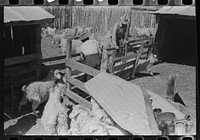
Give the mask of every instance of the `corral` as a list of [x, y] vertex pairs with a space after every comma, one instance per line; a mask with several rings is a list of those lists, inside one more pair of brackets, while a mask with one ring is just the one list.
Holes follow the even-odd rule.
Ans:
[[[183, 77], [186, 75], [179, 72], [175, 70], [183, 68], [185, 73], [190, 72], [191, 78], [190, 84], [187, 83], [190, 92], [194, 97], [195, 83], [194, 85], [195, 79], [195, 69], [185, 66], [174, 66], [170, 64], [160, 64], [153, 66], [153, 72], [158, 72], [153, 77], [145, 76], [140, 78], [135, 75], [135, 69], [137, 65], [138, 60], [143, 58], [144, 59], [148, 56], [149, 48], [157, 44], [158, 43], [152, 43], [152, 41], [148, 39], [141, 39], [137, 40], [129, 41], [129, 47], [133, 47], [136, 49], [131, 51], [129, 50], [126, 56], [116, 56], [116, 58], [111, 55], [113, 61], [111, 67], [108, 68], [106, 63], [108, 59], [107, 58], [109, 51], [114, 51], [113, 49], [105, 51], [104, 56], [102, 60], [102, 67], [101, 71], [108, 71], [109, 73], [117, 75], [122, 78], [128, 80], [133, 83], [140, 85], [140, 81], [138, 82], [137, 80], [142, 80], [146, 87], [156, 93], [160, 94], [164, 97], [166, 89], [166, 79], [171, 72], [180, 73], [182, 77], [181, 82], [182, 82], [189, 77]], [[88, 91], [88, 86], [85, 86], [84, 82], [81, 77], [73, 76], [79, 73], [86, 73], [95, 76], [91, 81], [91, 85], [95, 83], [95, 79], [97, 83], [98, 81], [98, 74], [101, 74], [100, 71], [96, 70], [84, 65], [82, 61], [76, 61], [69, 58], [72, 57], [79, 57], [78, 54], [73, 55], [68, 51], [66, 60], [64, 56], [60, 56], [53, 58], [49, 58], [46, 56], [42, 56], [44, 58], [47, 57], [47, 58], [42, 60], [43, 63], [52, 68], [59, 68], [63, 69], [68, 68], [67, 72], [66, 79], [70, 84], [74, 85], [79, 88], [78, 92], [72, 87], [70, 91], [67, 92], [67, 96], [73, 100], [70, 101], [74, 104], [79, 104], [87, 107], [92, 108], [91, 103], [87, 99], [91, 97], [90, 92], [92, 91]], [[31, 128], [28, 128], [22, 124], [23, 129], [17, 127], [17, 125], [7, 129], [6, 133], [9, 134], [26, 134], [24, 133], [31, 134], [43, 134], [41, 126], [37, 125]], [[42, 40], [42, 51], [43, 55], [46, 53], [51, 57], [56, 55], [56, 51], [59, 55], [59, 50], [50, 44], [50, 38], [43, 37]], [[17, 120], [20, 126], [20, 120], [24, 120], [24, 118], [29, 119], [33, 121], [29, 127], [33, 125], [37, 122], [39, 125], [39, 120], [36, 121], [32, 116], [27, 114], [23, 117]], [[112, 93], [109, 98], [111, 99], [113, 93], [105, 84], [104, 86], [105, 93], [109, 91]], [[190, 114], [195, 119], [195, 112], [189, 113], [184, 110], [183, 113]], [[103, 106], [107, 113], [109, 112], [107, 107]], [[88, 94], [86, 95], [79, 91], [81, 90]], [[178, 91], [182, 91], [182, 88], [178, 87]], [[174, 71], [168, 69], [169, 67], [174, 69]], [[100, 100], [97, 102], [104, 104]], [[186, 104], [190, 106], [192, 104], [188, 103]], [[95, 93], [96, 92], [92, 92], [94, 97]], [[146, 134], [150, 133], [145, 130]], [[89, 85], [90, 81], [85, 85]], [[187, 98], [183, 98], [184, 102]], [[145, 48], [148, 49], [143, 52]], [[140, 106], [143, 107], [144, 103]], [[99, 77], [105, 77], [103, 75]], [[136, 78], [133, 81], [132, 78]], [[181, 114], [176, 116], [182, 116]], [[135, 52], [137, 53], [132, 53], [132, 51]], [[70, 50], [70, 47], [67, 48]], [[111, 84], [109, 85], [116, 86]], [[146, 45], [146, 41], [148, 41]], [[119, 63], [119, 65], [115, 64]], [[125, 92], [125, 88], [123, 91]], [[7, 127], [6, 125], [3, 127]], [[139, 45], [139, 47], [136, 46]], [[165, 67], [165, 69], [162, 68]], [[69, 89], [69, 83], [68, 86]]]

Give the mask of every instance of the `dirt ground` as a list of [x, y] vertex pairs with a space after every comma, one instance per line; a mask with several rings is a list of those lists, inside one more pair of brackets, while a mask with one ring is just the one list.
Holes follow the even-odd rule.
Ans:
[[[177, 90], [180, 96], [183, 100], [187, 107], [188, 108], [182, 112], [190, 114], [193, 120], [196, 121], [196, 68], [191, 66], [175, 64], [171, 63], [162, 63], [155, 65], [152, 67], [152, 71], [155, 75], [152, 77], [148, 75], [144, 74], [137, 75], [138, 77], [133, 80], [129, 81], [135, 84], [139, 84], [142, 81], [147, 89], [148, 89], [154, 92], [163, 97], [165, 97], [166, 89], [166, 84], [169, 74], [174, 73], [179, 74], [179, 79], [177, 85]], [[37, 134], [44, 134], [44, 132], [42, 126], [40, 122], [40, 119], [44, 105], [44, 104], [40, 106], [38, 110], [40, 111], [38, 120], [35, 117], [31, 112], [31, 107], [29, 103], [24, 109], [25, 110], [21, 116], [21, 117], [14, 119], [9, 120], [4, 122], [4, 134], [7, 135], [16, 135]], [[48, 57], [61, 55], [61, 50], [52, 45], [49, 37], [47, 37], [42, 38], [42, 50], [43, 58], [48, 58]]]

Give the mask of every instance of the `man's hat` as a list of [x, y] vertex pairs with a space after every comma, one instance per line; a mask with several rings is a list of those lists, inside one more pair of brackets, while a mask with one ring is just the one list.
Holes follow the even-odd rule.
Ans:
[[120, 19], [121, 24], [128, 24], [130, 20], [128, 16], [129, 15], [124, 14], [126, 15], [121, 16]]

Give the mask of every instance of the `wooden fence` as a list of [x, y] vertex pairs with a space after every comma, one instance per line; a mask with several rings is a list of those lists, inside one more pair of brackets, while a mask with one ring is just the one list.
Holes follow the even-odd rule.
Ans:
[[[109, 57], [108, 56], [108, 53], [104, 53], [104, 56], [107, 56], [102, 58], [107, 60], [102, 60], [103, 63], [101, 63], [101, 70], [97, 70], [88, 66], [83, 63], [85, 62], [78, 62], [74, 60], [71, 59], [70, 53], [67, 54], [66, 61], [65, 60], [66, 71], [65, 78], [67, 82], [67, 88], [65, 94], [67, 97], [71, 99], [77, 103], [87, 107], [92, 110], [92, 106], [91, 103], [87, 100], [80, 96], [76, 93], [72, 91], [72, 85], [82, 91], [83, 92], [79, 92], [79, 94], [84, 94], [84, 93], [90, 96], [90, 94], [86, 88], [85, 87], [84, 82], [86, 81], [81, 81], [78, 77], [74, 77], [73, 72], [75, 71], [79, 71], [80, 73], [87, 74], [92, 76], [96, 76], [97, 75], [102, 71], [108, 71], [112, 74], [119, 76], [125, 74], [123, 73], [128, 73], [128, 78], [132, 79], [134, 76], [135, 72], [138, 62], [142, 55], [146, 54], [146, 58], [147, 58], [150, 48], [154, 46], [156, 44], [149, 44], [144, 41], [149, 41], [148, 37], [145, 39], [140, 39], [138, 40], [133, 44], [130, 46], [134, 49], [130, 50], [127, 55], [111, 59], [114, 62], [111, 62], [113, 68], [111, 69], [114, 71], [109, 71], [109, 67], [107, 67]], [[70, 51], [70, 47], [68, 47], [69, 53]], [[137, 48], [136, 45], [141, 45]], [[133, 53], [130, 51], [133, 51], [137, 53]], [[118, 66], [114, 64], [119, 63]], [[107, 52], [111, 50], [108, 50], [104, 52]]]
[[134, 26], [141, 27], [154, 27], [155, 23], [156, 23], [156, 19], [155, 15], [144, 13], [143, 11], [139, 10], [132, 10], [131, 7], [127, 6], [75, 6], [42, 6], [43, 10], [44, 9], [55, 16], [54, 23], [51, 24], [52, 27], [56, 27], [57, 29], [61, 29], [72, 26], [74, 27], [77, 26], [81, 26], [92, 27], [92, 32], [95, 33], [103, 35], [109, 30], [112, 30], [114, 24], [120, 20], [120, 16], [124, 14], [130, 14], [131, 22], [131, 27], [136, 27]]

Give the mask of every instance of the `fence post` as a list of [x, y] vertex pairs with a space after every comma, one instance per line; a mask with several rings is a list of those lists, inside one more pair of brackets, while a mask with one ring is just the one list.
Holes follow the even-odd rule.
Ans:
[[113, 50], [109, 53], [112, 53], [107, 55], [109, 55], [108, 59], [109, 61], [108, 60], [109, 64], [109, 72], [112, 74], [114, 71], [114, 62], [115, 58], [116, 50]]
[[101, 65], [100, 70], [102, 72], [106, 72], [107, 68], [108, 60], [108, 51], [105, 49], [103, 49], [101, 61]]
[[[67, 43], [65, 44], [67, 44], [66, 49], [67, 47], [66, 55], [66, 59], [71, 59], [71, 55], [72, 45], [72, 40], [71, 39], [67, 39]], [[71, 76], [71, 68], [70, 67], [66, 67], [66, 75], [65, 79], [67, 79], [67, 76]], [[70, 83], [66, 81], [66, 85], [65, 85], [68, 90], [72, 89], [71, 88]]]
[[141, 56], [142, 51], [143, 51], [144, 44], [142, 41], [142, 45], [137, 53], [137, 58], [136, 56], [135, 65], [134, 63], [132, 70], [131, 68], [130, 79], [133, 79], [135, 75], [137, 66], [140, 58]]

